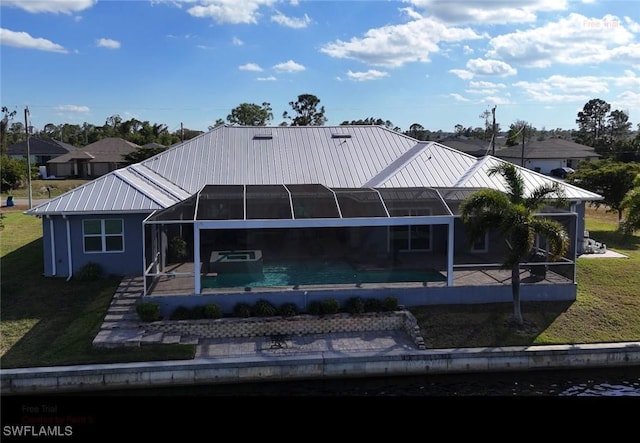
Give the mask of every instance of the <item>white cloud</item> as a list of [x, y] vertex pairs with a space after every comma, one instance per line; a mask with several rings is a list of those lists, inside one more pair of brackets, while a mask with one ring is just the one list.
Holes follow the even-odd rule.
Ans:
[[504, 77], [517, 74], [517, 70], [506, 63], [498, 60], [490, 60], [477, 58], [479, 59], [470, 59], [466, 64], [469, 71], [476, 75], [484, 75]]
[[102, 47], [110, 49], [119, 49], [121, 45], [118, 41], [111, 39], [102, 38], [97, 40], [96, 44], [98, 47]]
[[348, 78], [352, 80], [359, 81], [366, 81], [375, 80], [386, 77], [390, 74], [389, 73], [376, 70], [369, 70], [365, 72], [352, 72], [350, 69], [347, 74]]
[[634, 91], [624, 91], [616, 97], [616, 100], [612, 102], [612, 107], [614, 107], [622, 110], [627, 109], [630, 107], [640, 107], [640, 92]]
[[640, 24], [631, 18], [625, 15], [624, 20], [624, 21], [626, 25], [629, 30], [630, 31], [634, 33], [640, 33]]
[[375, 66], [381, 66], [398, 67], [411, 62], [430, 62], [430, 54], [438, 52], [440, 43], [480, 39], [485, 38], [469, 28], [461, 28], [446, 26], [442, 23], [428, 17], [398, 25], [392, 25], [368, 30], [362, 38], [353, 37], [348, 41], [339, 40], [325, 45], [321, 48], [322, 52], [332, 57], [357, 60]]
[[17, 32], [2, 28], [0, 28], [0, 44], [3, 45], [28, 49], [33, 49], [50, 52], [67, 53], [69, 52], [62, 46], [52, 42], [49, 40], [41, 38], [35, 38], [25, 32]]
[[75, 105], [60, 105], [55, 107], [55, 110], [61, 112], [85, 113], [91, 112], [90, 111], [89, 107], [85, 106]]
[[264, 70], [257, 64], [253, 63], [252, 63], [249, 63], [239, 66], [239, 69], [245, 71], [251, 71], [260, 72]]
[[606, 15], [600, 19], [589, 18], [579, 14], [573, 13], [557, 22], [549, 23], [544, 26], [497, 36], [489, 42], [492, 49], [487, 52], [487, 56], [530, 67], [548, 67], [554, 63], [567, 64], [589, 64], [603, 62], [611, 59], [621, 52], [633, 52], [634, 47], [624, 47], [631, 44], [633, 40], [633, 34], [626, 29], [616, 17], [610, 15]]
[[482, 103], [486, 103], [494, 105], [504, 105], [509, 104], [511, 103], [509, 99], [504, 97], [490, 96], [486, 96], [488, 97], [484, 97], [481, 101]]
[[309, 16], [306, 14], [301, 18], [288, 17], [278, 11], [276, 15], [271, 16], [271, 21], [275, 22], [286, 27], [297, 29], [305, 28], [312, 22]]
[[236, 46], [240, 46], [244, 45], [244, 42], [238, 38], [237, 37], [233, 37], [232, 42], [232, 44]]
[[467, 102], [470, 101], [470, 100], [466, 98], [459, 94], [455, 93], [452, 93], [448, 95], [450, 97], [457, 101]]
[[257, 80], [260, 81], [276, 81], [276, 77], [272, 76], [268, 76], [270, 77], [258, 77]]
[[466, 70], [458, 69], [452, 69], [448, 71], [455, 75], [464, 80], [469, 80], [473, 78], [474, 76], [475, 75], [471, 72]]
[[17, 7], [31, 13], [52, 13], [56, 14], [60, 13], [65, 14], [70, 14], [90, 8], [97, 3], [97, 0], [57, 0], [53, 1], [49, 0], [2, 0], [2, 6], [10, 6]]
[[226, 23], [231, 24], [253, 24], [257, 23], [260, 16], [259, 10], [261, 6], [272, 6], [277, 0], [201, 0], [198, 5], [190, 7], [187, 11], [190, 15], [200, 18], [211, 18], [220, 24]]
[[277, 64], [273, 66], [273, 70], [274, 69], [279, 72], [298, 72], [303, 71], [306, 69], [304, 66], [297, 63], [292, 60], [289, 60], [289, 61], [282, 63]]
[[539, 82], [532, 82], [522, 81], [514, 83], [514, 86], [519, 87], [535, 101], [546, 103], [560, 103], [570, 101], [582, 101], [587, 100], [595, 95], [602, 94], [609, 92], [609, 88], [606, 79], [593, 76], [571, 77], [560, 75], [553, 75]]
[[640, 77], [636, 75], [634, 71], [628, 70], [624, 70], [624, 76], [618, 77], [612, 79], [613, 83], [617, 86], [627, 88], [634, 88], [640, 91]]
[[535, 22], [538, 12], [559, 11], [568, 9], [568, 0], [534, 0], [500, 1], [438, 0], [403, 0], [406, 2], [411, 3], [420, 8], [424, 8], [428, 13], [442, 21], [450, 23], [471, 23], [494, 24], [505, 24]]
[[506, 88], [506, 85], [502, 83], [496, 83], [484, 81], [470, 81], [468, 90], [466, 88], [466, 92], [474, 94], [483, 94], [481, 95], [495, 94]]

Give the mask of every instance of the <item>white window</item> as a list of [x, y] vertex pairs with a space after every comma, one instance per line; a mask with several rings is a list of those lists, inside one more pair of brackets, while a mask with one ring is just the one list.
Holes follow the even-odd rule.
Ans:
[[124, 252], [124, 225], [122, 219], [91, 219], [89, 220], [83, 220], [83, 233], [84, 253], [113, 252]]

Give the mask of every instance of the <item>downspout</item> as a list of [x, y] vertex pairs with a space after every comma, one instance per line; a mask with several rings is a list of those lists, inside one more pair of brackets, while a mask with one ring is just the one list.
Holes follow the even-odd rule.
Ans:
[[56, 266], [55, 239], [55, 237], [53, 220], [51, 216], [47, 215], [48, 220], [49, 218], [50, 238], [51, 255], [52, 269], [52, 276], [56, 276], [57, 271]]
[[69, 274], [67, 280], [66, 278], [67, 283], [71, 279], [73, 275], [72, 260], [71, 243], [70, 228], [70, 224], [69, 220], [66, 215], [63, 215], [63, 217], [66, 221], [67, 239], [67, 245]]

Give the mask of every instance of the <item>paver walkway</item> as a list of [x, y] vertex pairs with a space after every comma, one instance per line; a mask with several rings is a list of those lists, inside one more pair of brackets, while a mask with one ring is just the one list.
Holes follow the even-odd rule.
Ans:
[[187, 337], [159, 332], [146, 332], [135, 308], [136, 304], [142, 296], [144, 285], [142, 277], [128, 277], [123, 279], [115, 293], [100, 330], [93, 341], [94, 346], [101, 347], [137, 346], [154, 343], [163, 344], [196, 344], [195, 358], [214, 358], [258, 356], [268, 357], [283, 356], [299, 353], [319, 353], [328, 352], [342, 354], [369, 353], [390, 354], [418, 349], [415, 342], [405, 331], [342, 332], [341, 333], [294, 335], [276, 338], [266, 337], [224, 338], [219, 339]]

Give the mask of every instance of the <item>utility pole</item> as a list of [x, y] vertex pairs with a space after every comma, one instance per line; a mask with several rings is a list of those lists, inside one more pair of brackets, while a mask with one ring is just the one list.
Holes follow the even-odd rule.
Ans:
[[30, 139], [28, 118], [29, 112], [28, 107], [25, 107], [24, 115], [25, 117], [26, 145], [27, 143], [27, 170], [28, 192], [28, 199], [29, 209], [33, 208], [32, 207], [32, 196], [31, 175], [31, 171], [30, 148]]
[[496, 122], [495, 120], [496, 104], [492, 109], [493, 122], [492, 123], [492, 155], [495, 156], [495, 148], [496, 128]]
[[184, 131], [183, 124], [181, 121], [181, 128], [180, 130], [181, 142], [185, 141], [184, 140]]

